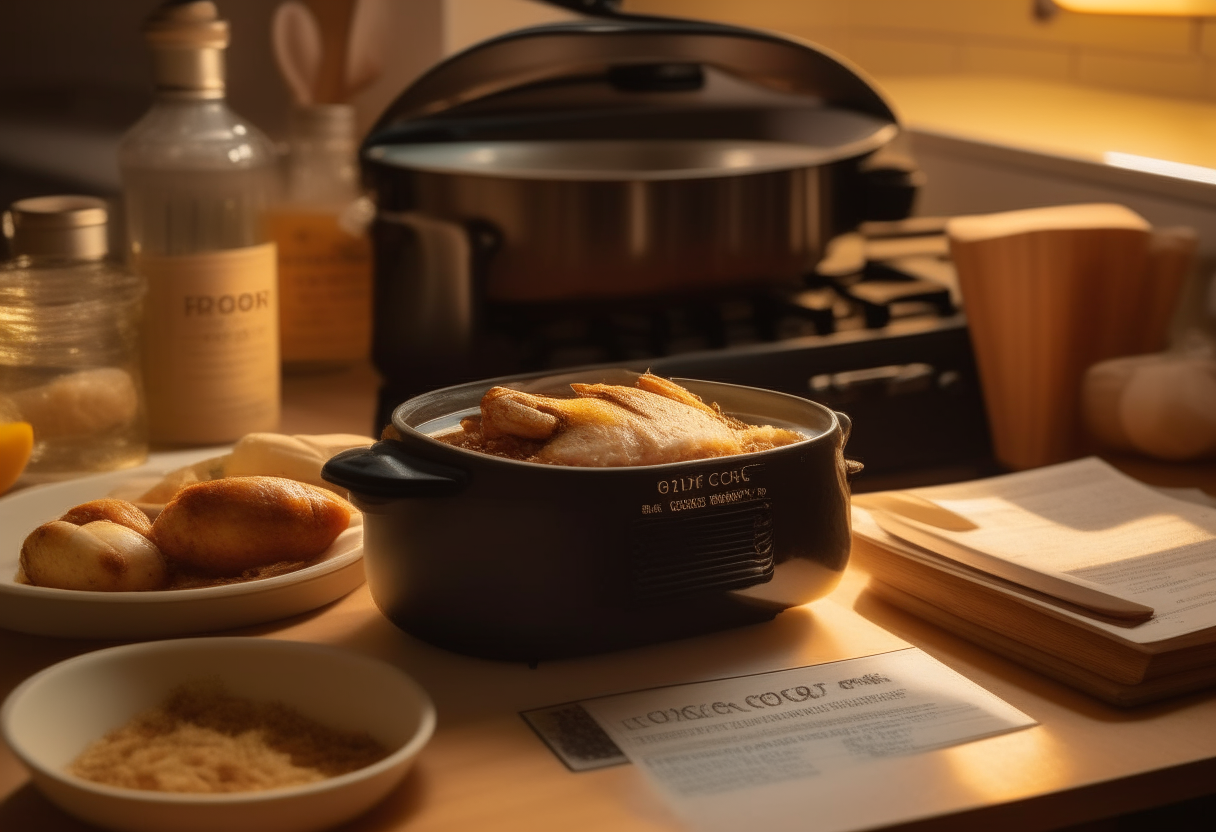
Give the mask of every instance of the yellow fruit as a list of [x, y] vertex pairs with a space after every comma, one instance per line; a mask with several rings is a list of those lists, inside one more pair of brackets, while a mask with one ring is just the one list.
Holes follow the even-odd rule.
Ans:
[[25, 422], [0, 423], [0, 494], [6, 492], [20, 476], [29, 460], [33, 445], [33, 431], [31, 425]]

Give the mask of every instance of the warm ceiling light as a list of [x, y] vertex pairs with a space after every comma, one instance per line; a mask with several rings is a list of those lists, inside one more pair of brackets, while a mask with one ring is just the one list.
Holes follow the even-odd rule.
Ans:
[[1053, 0], [1054, 5], [1066, 10], [1078, 12], [1116, 14], [1174, 16], [1216, 16], [1216, 0]]

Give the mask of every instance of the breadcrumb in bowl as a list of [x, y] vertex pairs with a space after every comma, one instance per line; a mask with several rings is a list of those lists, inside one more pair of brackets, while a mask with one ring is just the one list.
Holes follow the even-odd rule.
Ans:
[[[0, 712], [0, 727], [8, 744], [30, 771], [35, 786], [63, 810], [89, 823], [124, 832], [214, 832], [307, 832], [329, 828], [365, 812], [399, 785], [435, 728], [435, 710], [427, 694], [406, 674], [387, 663], [328, 646], [255, 638], [201, 638], [133, 644], [98, 651], [61, 662], [29, 678], [9, 696]], [[244, 701], [279, 704], [301, 717], [346, 735], [361, 734], [371, 738], [384, 751], [367, 758], [376, 760], [346, 773], [328, 774], [297, 785], [215, 793], [190, 793], [112, 786], [84, 779], [68, 770], [86, 747], [166, 702], [171, 693], [200, 680], [219, 685]]]

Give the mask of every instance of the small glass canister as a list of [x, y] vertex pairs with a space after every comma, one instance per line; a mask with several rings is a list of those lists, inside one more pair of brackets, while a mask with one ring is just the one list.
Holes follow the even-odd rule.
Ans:
[[144, 397], [140, 371], [140, 327], [144, 286], [141, 280], [108, 257], [107, 210], [104, 200], [81, 196], [47, 196], [15, 202], [3, 219], [12, 259], [0, 266], [0, 422], [27, 422], [33, 427], [34, 447], [22, 480], [33, 483], [138, 465], [147, 458], [148, 444]]

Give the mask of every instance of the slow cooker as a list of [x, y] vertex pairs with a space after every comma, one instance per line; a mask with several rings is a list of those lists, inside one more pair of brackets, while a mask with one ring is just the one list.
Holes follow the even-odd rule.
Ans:
[[702, 381], [679, 380], [687, 389], [746, 422], [793, 428], [806, 438], [793, 444], [759, 452], [659, 465], [607, 468], [549, 465], [502, 458], [441, 442], [433, 437], [473, 412], [490, 386], [503, 385], [546, 395], [569, 396], [571, 380], [631, 385], [638, 374], [620, 370], [581, 371], [571, 375], [486, 380], [424, 393], [401, 404], [393, 414], [391, 438], [335, 456], [323, 467], [324, 478], [346, 489], [364, 516], [364, 561], [369, 588], [379, 609], [401, 629], [441, 647], [488, 658], [534, 661], [609, 650], [769, 620], [782, 611], [823, 596], [837, 584], [847, 562], [850, 545], [849, 494], [844, 447], [851, 424], [845, 416], [806, 399], [762, 389]]

